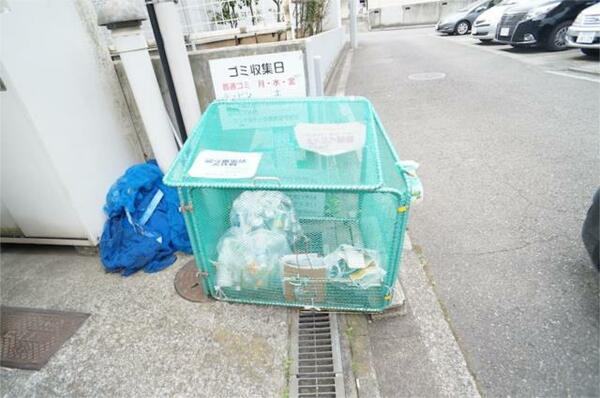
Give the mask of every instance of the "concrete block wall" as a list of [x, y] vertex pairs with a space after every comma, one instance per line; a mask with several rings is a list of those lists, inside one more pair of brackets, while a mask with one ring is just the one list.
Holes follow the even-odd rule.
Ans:
[[340, 53], [345, 45], [346, 39], [344, 28], [340, 27], [317, 35], [307, 38], [305, 42], [305, 56], [309, 89], [308, 91], [310, 95], [316, 95], [316, 79], [313, 62], [315, 56], [321, 56], [322, 76], [321, 76], [323, 87], [325, 87], [334, 68]]
[[[314, 75], [313, 58], [319, 54], [322, 58], [322, 84], [326, 85], [341, 53], [346, 43], [346, 35], [343, 27], [339, 27], [308, 38], [278, 42], [242, 45], [231, 47], [225, 47], [214, 49], [202, 49], [189, 52], [189, 57], [195, 84], [201, 107], [204, 110], [215, 98], [213, 83], [210, 72], [209, 61], [215, 59], [293, 51], [302, 51], [305, 56], [304, 65], [308, 95], [314, 95], [316, 90], [316, 76]], [[142, 123], [125, 74], [121, 62], [117, 59], [115, 63], [115, 68], [138, 136], [145, 156], [150, 159], [153, 154]], [[170, 98], [163, 70], [157, 55], [151, 54], [154, 69], [168, 113], [173, 121], [175, 120]]]

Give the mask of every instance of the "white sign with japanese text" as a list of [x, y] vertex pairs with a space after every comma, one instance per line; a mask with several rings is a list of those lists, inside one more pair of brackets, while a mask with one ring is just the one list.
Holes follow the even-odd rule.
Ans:
[[207, 150], [201, 150], [187, 173], [192, 177], [225, 179], [234, 179], [251, 178], [255, 176], [262, 156], [262, 154], [257, 152], [238, 152]]
[[306, 86], [303, 53], [298, 51], [276, 53], [210, 60], [209, 63], [216, 99], [223, 99], [289, 97], [306, 97]]
[[296, 125], [294, 129], [296, 139], [300, 148], [326, 156], [333, 156], [345, 153], [359, 150], [365, 145], [366, 135], [366, 127], [364, 123], [358, 122], [350, 122], [346, 123], [330, 123], [326, 124], [316, 123], [300, 123]]

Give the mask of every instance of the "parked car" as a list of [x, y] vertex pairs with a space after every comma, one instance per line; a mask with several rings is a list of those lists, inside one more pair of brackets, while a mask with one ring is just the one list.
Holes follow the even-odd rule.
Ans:
[[573, 23], [568, 29], [566, 35], [566, 42], [569, 47], [573, 47], [580, 48], [583, 53], [590, 56], [598, 57], [600, 54], [600, 3], [582, 10]]
[[506, 10], [498, 25], [495, 38], [498, 42], [510, 44], [515, 47], [542, 47], [550, 51], [565, 50], [567, 46], [565, 37], [567, 30], [579, 12], [588, 7], [598, 2], [600, 0], [528, 0], [520, 3]]
[[501, 0], [481, 0], [474, 3], [472, 3], [460, 10], [441, 19], [437, 24], [435, 28], [437, 32], [451, 34], [464, 35], [469, 32], [474, 21], [478, 16], [486, 10], [498, 4]]
[[600, 233], [600, 189], [599, 187], [593, 197], [591, 205], [588, 211], [582, 227], [582, 240], [593, 264], [600, 271], [600, 243], [599, 239]]
[[475, 19], [471, 32], [472, 36], [484, 42], [491, 42], [495, 37], [497, 24], [506, 10], [510, 7], [518, 3], [519, 0], [504, 0], [495, 6], [485, 11]]

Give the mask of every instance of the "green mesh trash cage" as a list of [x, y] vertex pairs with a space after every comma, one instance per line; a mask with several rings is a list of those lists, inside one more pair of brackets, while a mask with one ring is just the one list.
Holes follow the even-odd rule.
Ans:
[[390, 305], [398, 272], [411, 197], [411, 179], [406, 174], [370, 102], [363, 98], [349, 97], [322, 97], [316, 98], [215, 101], [208, 107], [164, 179], [165, 183], [178, 189], [183, 213], [205, 290], [216, 299], [246, 303], [351, 311], [380, 312]]

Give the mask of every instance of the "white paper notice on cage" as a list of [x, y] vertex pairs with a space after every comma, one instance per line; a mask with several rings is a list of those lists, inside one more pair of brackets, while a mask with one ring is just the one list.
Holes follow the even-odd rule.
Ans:
[[350, 122], [346, 123], [329, 123], [325, 124], [319, 123], [300, 123], [294, 127], [296, 139], [300, 148], [325, 156], [333, 156], [362, 149], [365, 144], [366, 136], [366, 128], [365, 124], [358, 122]]
[[237, 152], [209, 150], [201, 150], [187, 173], [193, 177], [216, 179], [236, 179], [251, 178], [255, 176], [262, 156], [262, 153], [252, 152]]
[[210, 60], [209, 65], [216, 99], [268, 98], [277, 97], [306, 97], [306, 84], [303, 55], [301, 51], [284, 52]]

